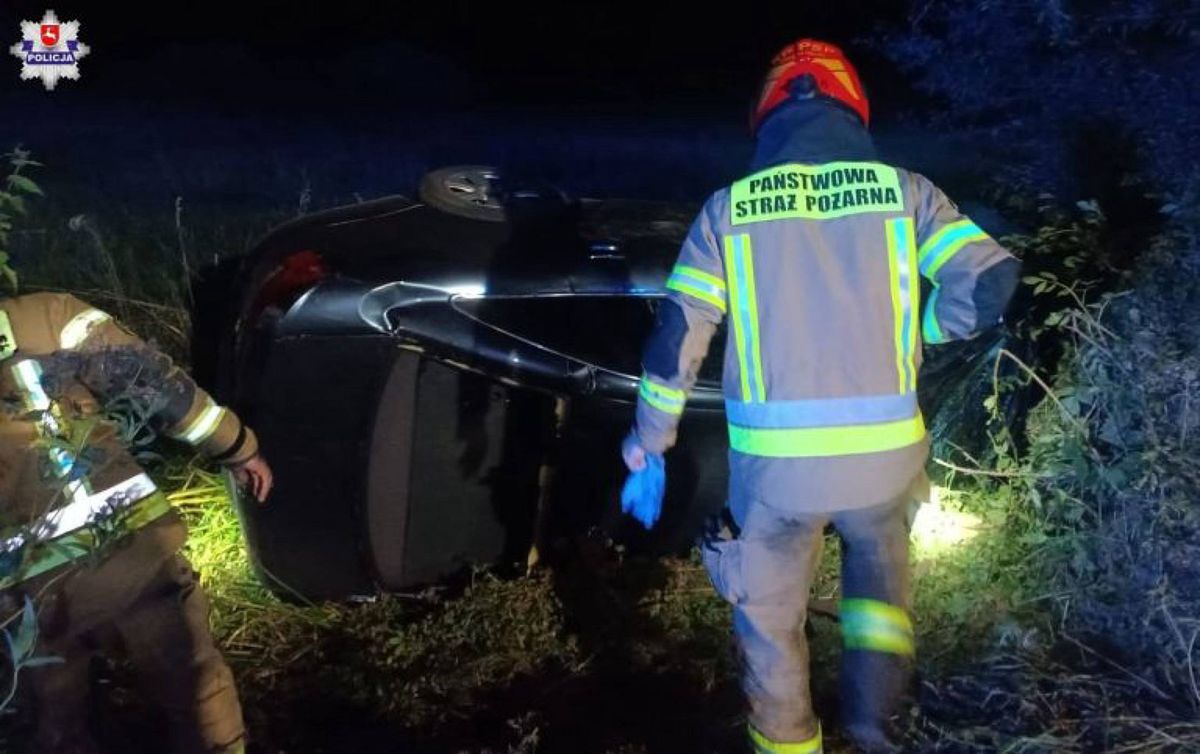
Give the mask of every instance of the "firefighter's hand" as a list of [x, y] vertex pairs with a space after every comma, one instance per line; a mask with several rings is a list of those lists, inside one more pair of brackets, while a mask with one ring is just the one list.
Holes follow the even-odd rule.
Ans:
[[622, 456], [627, 468], [632, 472], [642, 471], [646, 466], [646, 451], [638, 441], [635, 434], [631, 433], [624, 441], [622, 445]]
[[665, 466], [663, 456], [654, 454], [644, 454], [642, 469], [631, 472], [624, 485], [621, 496], [622, 511], [638, 520], [648, 530], [654, 526], [661, 514], [665, 489]]
[[265, 503], [273, 484], [273, 475], [269, 465], [260, 453], [231, 469], [238, 484], [249, 490], [256, 500], [260, 503]]

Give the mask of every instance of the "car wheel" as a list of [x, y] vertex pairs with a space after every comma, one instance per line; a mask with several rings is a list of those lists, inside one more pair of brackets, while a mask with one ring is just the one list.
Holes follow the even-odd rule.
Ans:
[[499, 172], [494, 168], [486, 166], [455, 166], [433, 170], [423, 177], [418, 190], [421, 200], [430, 206], [448, 213], [473, 219], [492, 222], [502, 222], [506, 220], [506, 214], [499, 190]]

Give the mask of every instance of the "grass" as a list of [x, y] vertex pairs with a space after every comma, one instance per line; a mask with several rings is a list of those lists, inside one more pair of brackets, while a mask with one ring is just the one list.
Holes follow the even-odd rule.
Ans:
[[[463, 751], [503, 750], [560, 751], [565, 731], [583, 727], [606, 744], [586, 751], [662, 751], [656, 713], [624, 713], [619, 735], [578, 707], [561, 708], [555, 696], [582, 696], [597, 709], [665, 703], [628, 686], [664, 689], [706, 707], [712, 717], [683, 713], [703, 739], [733, 748], [739, 738], [736, 668], [728, 638], [730, 610], [713, 594], [697, 561], [617, 562], [528, 578], [504, 579], [479, 571], [462, 584], [418, 595], [383, 597], [369, 604], [299, 606], [282, 603], [267, 593], [252, 576], [235, 517], [219, 477], [193, 466], [166, 474], [171, 499], [184, 511], [192, 530], [187, 551], [213, 601], [213, 626], [238, 677], [254, 731], [271, 750], [306, 751], [305, 741], [364, 720], [419, 747], [463, 746]], [[1016, 547], [997, 514], [982, 521], [971, 543], [919, 542], [914, 554], [917, 626], [924, 674], [938, 679], [937, 692], [921, 701], [942, 714], [952, 697], [966, 710], [972, 692], [999, 694], [1011, 677], [955, 675], [984, 648], [1030, 653], [1047, 637], [1019, 621], [1042, 613], [1044, 606], [1013, 586], [1013, 571], [1035, 546]], [[813, 617], [814, 689], [827, 712], [837, 704], [827, 689], [834, 688], [839, 639], [835, 622]], [[928, 740], [936, 724], [938, 742], [971, 735], [936, 717], [916, 717], [909, 735]], [[832, 538], [813, 595], [818, 599], [835, 597], [838, 546]], [[296, 707], [318, 699], [332, 708], [301, 723]], [[945, 491], [940, 502], [947, 510], [972, 505], [970, 495]], [[1046, 675], [1058, 665], [1037, 668]]]

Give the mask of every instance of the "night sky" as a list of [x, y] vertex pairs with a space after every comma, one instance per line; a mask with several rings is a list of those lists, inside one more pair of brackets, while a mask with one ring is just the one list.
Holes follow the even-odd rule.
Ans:
[[[334, 102], [392, 108], [392, 92], [404, 92], [407, 101], [491, 106], [558, 107], [624, 111], [709, 112], [745, 109], [771, 55], [785, 43], [801, 35], [824, 37], [848, 46], [865, 74], [875, 99], [884, 104], [900, 83], [859, 40], [877, 26], [903, 20], [905, 3], [861, 0], [839, 2], [733, 3], [715, 10], [698, 10], [698, 5], [578, 3], [521, 6], [515, 3], [394, 3], [390, 5], [340, 2], [250, 3], [50, 3], [61, 20], [79, 19], [82, 39], [93, 47], [80, 82], [67, 82], [55, 96], [167, 101], [213, 106], [318, 108]], [[17, 2], [0, 9], [0, 26], [16, 42], [19, 19], [40, 17], [46, 3]], [[0, 94], [32, 89], [10, 76], [0, 76]], [[13, 57], [5, 68], [15, 70], [18, 61]]]
[[[42, 174], [67, 212], [105, 198], [158, 207], [175, 196], [224, 205], [271, 202], [312, 190], [314, 207], [413, 189], [424, 171], [447, 164], [482, 163], [543, 177], [576, 194], [698, 200], [744, 170], [751, 146], [746, 121], [771, 57], [784, 45], [805, 35], [842, 43], [863, 74], [875, 120], [886, 127], [922, 101], [868, 39], [873, 33], [904, 24], [908, 3], [881, 0], [733, 4], [714, 10], [646, 3], [407, 3], [319, 2], [227, 4], [195, 1], [174, 4], [22, 2], [1, 6], [0, 99], [10, 117], [0, 118], [0, 145], [24, 144], [49, 161]], [[20, 37], [20, 20], [38, 20], [49, 6], [61, 21], [78, 20], [90, 54], [80, 61], [81, 78], [46, 92], [39, 81], [19, 80], [20, 61], [6, 52]]]

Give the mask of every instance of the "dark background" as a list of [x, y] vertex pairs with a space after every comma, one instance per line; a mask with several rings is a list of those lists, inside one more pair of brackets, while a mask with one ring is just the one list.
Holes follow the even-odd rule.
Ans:
[[[169, 210], [180, 195], [192, 209], [297, 204], [309, 209], [392, 193], [412, 193], [423, 172], [442, 165], [479, 163], [554, 181], [573, 194], [699, 201], [744, 171], [752, 147], [746, 120], [771, 56], [786, 43], [808, 34], [844, 44], [865, 77], [880, 134], [894, 128], [900, 110], [920, 101], [894, 66], [862, 40], [881, 29], [904, 24], [906, 3], [848, 0], [840, 3], [742, 3], [720, 6], [593, 3], [528, 4], [498, 3], [273, 3], [245, 4], [53, 3], [60, 21], [80, 20], [80, 38], [92, 51], [80, 62], [81, 78], [46, 92], [40, 81], [19, 81], [20, 62], [7, 48], [20, 39], [19, 21], [41, 19], [45, 4], [22, 2], [0, 8], [0, 95], [7, 117], [0, 119], [0, 148], [21, 142], [48, 163], [40, 175], [55, 189], [50, 199], [70, 214], [116, 200], [136, 211]], [[884, 149], [885, 157], [933, 153], [903, 145]]]
[[[414, 195], [422, 176], [438, 166], [479, 164], [497, 166], [506, 176], [551, 181], [570, 195], [683, 201], [695, 204], [745, 173], [753, 147], [747, 120], [772, 56], [790, 41], [808, 35], [841, 44], [858, 67], [872, 102], [872, 128], [883, 159], [927, 174], [964, 201], [980, 196], [978, 177], [994, 170], [999, 151], [985, 157], [977, 139], [926, 128], [920, 120], [945, 104], [917, 90], [883, 38], [908, 26], [912, 4], [900, 0], [702, 4], [437, 2], [433, 3], [92, 3], [22, 2], [0, 6], [0, 151], [20, 143], [45, 165], [35, 172], [48, 194], [38, 208], [48, 226], [83, 213], [107, 235], [121, 225], [143, 236], [175, 236], [180, 223], [197, 238], [191, 247], [205, 259], [245, 250], [272, 225], [297, 214], [386, 195]], [[20, 81], [20, 60], [8, 52], [19, 39], [21, 20], [39, 21], [50, 3], [61, 22], [77, 20], [90, 53], [80, 61], [81, 78], [46, 92], [40, 80]], [[18, 261], [28, 268], [34, 249], [15, 246]]]
[[[904, 20], [905, 2], [846, 0], [842, 2], [687, 4], [556, 3], [547, 5], [491, 2], [390, 3], [308, 2], [282, 3], [51, 3], [61, 20], [80, 19], [82, 40], [92, 46], [79, 87], [65, 85], [53, 95], [62, 100], [94, 96], [227, 107], [253, 112], [256, 108], [285, 106], [301, 111], [345, 102], [391, 111], [414, 102], [449, 102], [487, 106], [560, 107], [658, 113], [729, 113], [740, 118], [773, 52], [799, 35], [817, 36], [847, 45], [870, 82], [873, 95], [883, 104], [900, 81], [873, 51], [853, 43], [870, 30]], [[22, 2], [0, 8], [0, 25], [16, 41], [18, 20], [41, 17], [45, 4]], [[1, 76], [1, 91], [28, 90]]]

